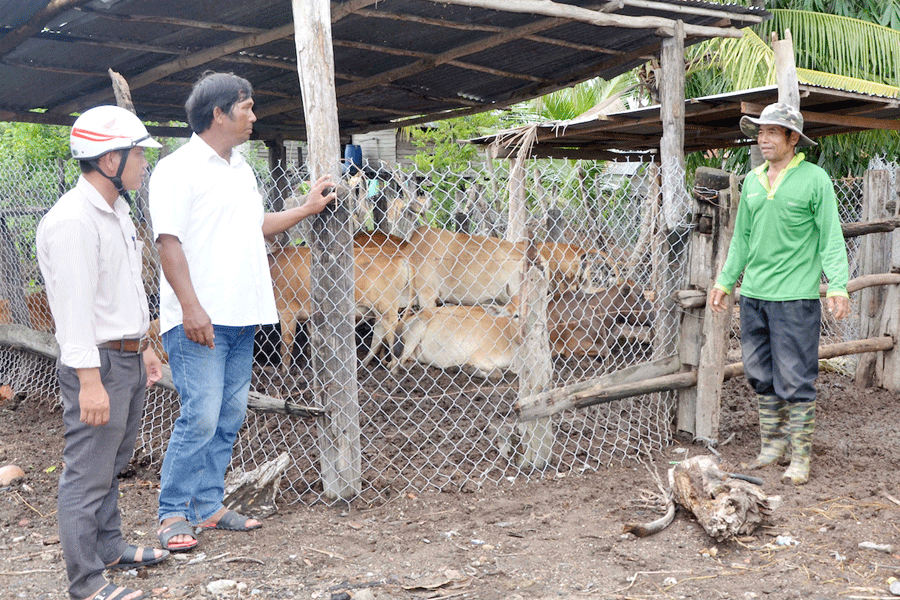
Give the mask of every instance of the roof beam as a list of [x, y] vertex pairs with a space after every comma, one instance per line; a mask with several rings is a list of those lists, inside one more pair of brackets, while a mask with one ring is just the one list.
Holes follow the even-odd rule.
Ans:
[[162, 46], [143, 44], [139, 44], [117, 41], [110, 41], [97, 38], [88, 38], [75, 36], [62, 32], [42, 31], [32, 37], [36, 39], [40, 39], [63, 43], [81, 44], [86, 45], [127, 50], [132, 50], [140, 52], [170, 55], [183, 55], [189, 51], [169, 48]]
[[507, 30], [479, 41], [455, 48], [444, 53], [435, 55], [427, 60], [421, 60], [365, 79], [340, 86], [337, 91], [339, 96], [352, 94], [362, 90], [419, 73], [468, 55], [501, 45], [509, 41], [552, 28], [566, 22], [564, 19], [545, 19], [523, 26]]
[[[293, 37], [295, 29], [293, 22], [286, 25], [261, 32], [248, 34], [225, 43], [196, 52], [157, 66], [134, 76], [128, 80], [132, 90], [151, 84], [170, 75], [202, 65], [248, 48], [260, 46], [281, 39]], [[68, 114], [109, 99], [112, 95], [112, 89], [104, 89], [93, 94], [84, 96], [54, 108], [53, 112]], [[374, 4], [378, 0], [352, 0], [333, 5], [331, 10], [332, 20], [336, 21], [361, 8]]]
[[[265, 33], [247, 35], [228, 42], [187, 55], [155, 67], [131, 77], [128, 81], [132, 90], [151, 84], [169, 75], [193, 68], [247, 48], [263, 45], [292, 35], [294, 28], [293, 23], [270, 30]], [[109, 99], [112, 95], [112, 89], [109, 88], [74, 100], [54, 108], [52, 111], [67, 114]]]
[[[685, 4], [681, 4], [677, 6], [678, 12], [692, 15], [717, 17], [729, 20], [733, 19], [735, 15], [726, 11], [710, 8], [698, 7]], [[673, 6], [668, 3], [664, 3], [651, 0], [617, 0], [626, 6], [656, 10], [662, 10], [669, 11], [673, 10]], [[748, 14], [740, 16], [741, 19], [749, 22], [760, 23], [767, 19], [761, 15]]]
[[[814, 112], [805, 110], [801, 108], [801, 113], [806, 123], [814, 123], [854, 129], [875, 130], [891, 130], [900, 131], [900, 119], [883, 119], [827, 113]], [[743, 102], [741, 105], [743, 113], [760, 114], [765, 105]]]
[[[390, 48], [376, 45], [338, 40], [333, 40], [333, 45], [393, 55], [413, 57], [426, 61], [434, 59], [435, 55], [430, 53], [403, 49]], [[472, 63], [456, 60], [446, 63], [463, 69], [476, 71], [514, 79], [518, 79], [546, 84], [552, 83], [548, 80], [520, 73], [515, 73], [483, 66]]]
[[259, 34], [267, 30], [257, 28], [214, 22], [209, 22], [172, 17], [144, 15], [131, 15], [98, 10], [90, 7], [85, 6], [77, 9], [83, 12], [89, 13], [101, 18], [118, 22], [143, 23], [150, 23], [172, 25], [177, 27], [220, 31], [242, 34]]
[[61, 13], [87, 3], [92, 0], [51, 0], [44, 9], [37, 12], [25, 23], [0, 38], [0, 57], [7, 55], [25, 41], [43, 29], [45, 25]]
[[[339, 86], [336, 91], [339, 100], [354, 93], [396, 81], [453, 61], [460, 57], [501, 45], [506, 42], [555, 27], [566, 22], [562, 19], [546, 19], [517, 28], [504, 30], [496, 35], [487, 38], [426, 59], [421, 59], [410, 64], [366, 78], [361, 79]], [[301, 107], [303, 103], [299, 100], [260, 108], [256, 113], [259, 118], [293, 110]], [[458, 116], [472, 114], [500, 106], [482, 104], [472, 109], [464, 109]], [[454, 99], [454, 103], [460, 104], [463, 99]], [[432, 117], [421, 122], [436, 120]], [[414, 120], [402, 124], [415, 124]]]
[[[502, 27], [491, 25], [458, 23], [450, 20], [433, 19], [398, 13], [391, 13], [383, 11], [365, 9], [355, 12], [360, 16], [370, 18], [377, 18], [430, 25], [443, 28], [457, 29], [467, 31], [480, 31], [500, 33], [506, 30]], [[573, 49], [612, 55], [624, 53], [618, 51], [593, 45], [573, 43], [543, 36], [531, 35], [522, 38], [541, 43], [550, 44]]]
[[[621, 27], [637, 29], [659, 29], [674, 33], [676, 21], [661, 17], [633, 17], [625, 15], [611, 14], [547, 0], [429, 0], [438, 3], [459, 5], [506, 12], [533, 14], [581, 22], [602, 27]], [[742, 30], [732, 27], [714, 27], [695, 25], [684, 23], [684, 33], [688, 36], [741, 38], [743, 34]]]

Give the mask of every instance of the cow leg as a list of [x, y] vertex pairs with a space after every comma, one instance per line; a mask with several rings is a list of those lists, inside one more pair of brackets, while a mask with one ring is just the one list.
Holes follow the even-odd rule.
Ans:
[[376, 356], [377, 352], [384, 340], [385, 336], [384, 326], [381, 317], [377, 317], [373, 326], [371, 341], [368, 353], [362, 361], [364, 366], [369, 364]]
[[281, 371], [283, 375], [287, 375], [290, 370], [292, 359], [292, 352], [295, 335], [295, 329], [297, 322], [297, 316], [293, 313], [289, 315], [284, 314], [280, 315], [280, 322], [282, 343], [281, 348]]
[[[400, 322], [399, 330], [396, 336], [396, 344], [402, 347], [400, 354], [390, 368], [390, 373], [395, 374], [400, 367], [413, 356], [414, 352], [419, 346], [423, 332], [421, 331], [424, 327], [418, 324], [418, 320], [414, 317], [412, 323], [406, 323]], [[397, 356], [393, 351], [391, 356]]]

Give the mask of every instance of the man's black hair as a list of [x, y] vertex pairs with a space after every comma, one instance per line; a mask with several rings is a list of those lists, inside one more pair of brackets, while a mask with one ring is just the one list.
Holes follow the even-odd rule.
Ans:
[[185, 104], [185, 108], [189, 125], [194, 133], [200, 134], [207, 130], [211, 125], [216, 107], [220, 108], [224, 113], [228, 114], [234, 105], [252, 96], [252, 86], [247, 80], [231, 73], [221, 73], [206, 71], [195, 84]]

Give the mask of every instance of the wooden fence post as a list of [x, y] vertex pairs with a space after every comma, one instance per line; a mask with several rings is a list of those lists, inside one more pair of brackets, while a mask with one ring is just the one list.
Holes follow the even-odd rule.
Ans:
[[[727, 310], [719, 314], [702, 308], [686, 308], [683, 313], [679, 353], [682, 364], [696, 366], [698, 373], [697, 386], [680, 390], [677, 411], [677, 429], [693, 433], [695, 437], [712, 440], [717, 438], [719, 425], [719, 400], [724, 374], [726, 343], [730, 330], [732, 303], [729, 295]], [[716, 169], [700, 168], [695, 174], [693, 231], [690, 240], [687, 281], [688, 289], [697, 289], [707, 293], [724, 263], [733, 228], [739, 196], [736, 178], [727, 172]]]
[[659, 90], [662, 131], [660, 142], [660, 184], [661, 199], [657, 237], [659, 246], [658, 256], [654, 257], [653, 289], [663, 290], [663, 294], [655, 299], [656, 315], [653, 359], [659, 359], [671, 355], [677, 350], [676, 343], [679, 321], [679, 314], [671, 294], [681, 287], [682, 274], [678, 268], [684, 246], [685, 231], [682, 219], [687, 203], [684, 163], [684, 112], [685, 96], [684, 27], [682, 21], [677, 21], [673, 36], [663, 40], [660, 56], [661, 73]]
[[[521, 352], [516, 355], [520, 399], [545, 391], [551, 380], [552, 368], [547, 321], [549, 281], [545, 271], [537, 260], [537, 251], [532, 235], [529, 231], [522, 286], [520, 290], [522, 301], [520, 320], [523, 340]], [[520, 423], [522, 455], [513, 455], [519, 468], [542, 470], [550, 463], [555, 438], [550, 417], [543, 417]]]
[[[328, 499], [351, 499], [361, 491], [360, 410], [358, 392], [354, 310], [355, 284], [350, 215], [346, 207], [347, 189], [339, 184], [336, 203], [314, 217], [310, 243], [312, 250], [311, 278], [314, 332], [311, 342], [316, 378], [314, 389], [326, 411], [319, 420], [319, 453], [324, 496]], [[337, 184], [340, 180], [340, 148], [335, 87], [330, 5], [329, 0], [292, 0], [301, 95], [306, 118], [310, 169], [313, 179], [329, 173]]]
[[[900, 338], [900, 285], [865, 288], [860, 291], [860, 336], [864, 338], [891, 335], [896, 342]], [[900, 272], [900, 229], [894, 229], [892, 233], [871, 233], [863, 237], [860, 246], [860, 275], [894, 272]], [[856, 373], [856, 384], [866, 387], [876, 386], [895, 391], [900, 389], [900, 351], [892, 350], [860, 355]], [[863, 222], [893, 217], [898, 211], [897, 200], [891, 197], [890, 172], [885, 170], [870, 170], [865, 173], [863, 188], [863, 204], [861, 218]], [[892, 253], [885, 252], [886, 248], [892, 248]]]

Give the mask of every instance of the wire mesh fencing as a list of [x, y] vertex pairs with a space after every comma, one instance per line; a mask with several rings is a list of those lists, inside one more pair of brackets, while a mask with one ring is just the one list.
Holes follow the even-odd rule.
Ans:
[[[594, 380], [624, 367], [660, 358], [677, 348], [678, 318], [670, 298], [681, 282], [690, 233], [688, 195], [669, 194], [676, 203], [664, 203], [656, 164], [535, 161], [525, 171], [523, 195], [512, 212], [510, 173], [505, 163], [476, 163], [445, 173], [377, 164], [345, 173], [345, 204], [353, 232], [355, 352], [347, 366], [356, 369], [362, 481], [361, 499], [376, 502], [408, 490], [467, 490], [532, 473], [569, 474], [593, 469], [664, 447], [671, 438], [675, 393], [659, 393], [557, 412], [533, 427], [516, 420], [521, 381], [540, 381], [548, 390]], [[323, 318], [312, 299], [333, 284], [315, 279], [308, 223], [301, 224], [272, 242], [270, 264], [280, 323], [259, 328], [252, 383], [254, 396], [296, 406], [323, 408], [325, 382], [319, 381], [315, 349]], [[0, 181], [3, 249], [0, 320], [48, 332], [53, 328], [34, 257], [34, 230], [41, 215], [78, 176], [59, 165], [24, 165], [15, 181]], [[325, 500], [321, 482], [321, 419], [251, 409], [237, 440], [232, 469], [251, 470], [287, 452], [291, 461], [280, 486], [283, 501], [310, 503]], [[7, 345], [0, 348], [0, 382], [52, 407], [59, 401], [52, 360]], [[157, 385], [149, 392], [135, 458], [158, 469], [179, 406], [176, 392]], [[268, 209], [291, 206], [295, 190], [303, 191], [308, 175], [303, 166], [257, 170]], [[156, 319], [160, 272], [147, 217], [145, 192], [135, 197], [134, 216], [145, 243], [145, 284]], [[547, 290], [529, 305], [529, 244], [520, 239], [527, 232]], [[529, 339], [523, 327], [529, 311], [538, 311], [543, 329]], [[842, 197], [842, 217], [851, 221], [858, 208], [853, 191]], [[157, 320], [149, 336], [161, 354]], [[42, 185], [30, 170], [52, 173]], [[528, 452], [547, 457], [538, 470]], [[523, 214], [524, 229], [513, 231]]]

